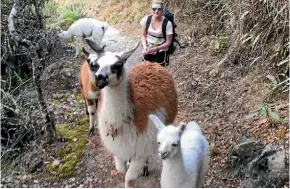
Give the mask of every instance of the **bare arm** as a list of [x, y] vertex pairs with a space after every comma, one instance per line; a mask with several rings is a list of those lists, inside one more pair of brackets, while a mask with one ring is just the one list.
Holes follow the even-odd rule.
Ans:
[[145, 49], [146, 51], [147, 45], [147, 33], [146, 28], [143, 28], [142, 26], [141, 33], [141, 39], [144, 51]]
[[151, 48], [148, 52], [149, 54], [154, 53], [160, 50], [160, 49], [164, 49], [170, 46], [170, 45], [172, 41], [172, 36], [173, 36], [171, 33], [170, 35], [166, 35], [166, 42], [163, 44], [159, 46]]
[[170, 46], [170, 45], [172, 41], [172, 36], [174, 35], [170, 34], [172, 35], [166, 35], [166, 42], [163, 44], [157, 47], [157, 50], [164, 49]]

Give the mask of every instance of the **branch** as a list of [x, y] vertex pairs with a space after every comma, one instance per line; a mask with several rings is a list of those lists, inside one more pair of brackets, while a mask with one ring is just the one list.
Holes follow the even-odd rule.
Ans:
[[14, 0], [14, 3], [11, 11], [8, 18], [8, 26], [9, 32], [13, 39], [18, 42], [18, 43], [23, 45], [27, 47], [31, 47], [32, 45], [31, 41], [25, 39], [21, 39], [17, 33], [15, 28], [14, 21], [15, 18], [14, 18], [17, 14], [17, 10], [19, 7], [19, 0]]
[[14, 3], [14, 4], [8, 18], [8, 27], [10, 35], [15, 36], [15, 31], [14, 22], [14, 18], [16, 15], [17, 14], [16, 3]]

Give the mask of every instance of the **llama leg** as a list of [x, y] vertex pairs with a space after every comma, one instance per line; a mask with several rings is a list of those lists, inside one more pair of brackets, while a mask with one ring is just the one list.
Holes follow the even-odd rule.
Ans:
[[83, 39], [82, 36], [76, 36], [76, 47], [75, 45], [76, 51], [75, 58], [78, 56], [80, 51], [82, 39]]
[[196, 186], [199, 188], [202, 188], [204, 183], [206, 174], [208, 170], [208, 166], [209, 162], [207, 157], [203, 159], [201, 163], [200, 172], [199, 170], [198, 178]]
[[145, 165], [143, 168], [142, 176], [143, 175], [144, 176], [148, 176], [149, 174], [148, 166], [149, 158], [147, 158]]
[[125, 179], [125, 186], [126, 188], [130, 187], [134, 187], [134, 179], [135, 181], [138, 177], [142, 175], [142, 170], [146, 164], [146, 158], [142, 159], [134, 160], [132, 158], [130, 165], [130, 166], [126, 174]]
[[93, 134], [94, 130], [94, 125], [95, 119], [94, 119], [96, 111], [96, 105], [94, 100], [87, 100], [88, 110], [90, 122], [89, 131], [89, 133]]
[[126, 162], [116, 156], [114, 156], [115, 161], [115, 165], [118, 172], [124, 174], [126, 173]]

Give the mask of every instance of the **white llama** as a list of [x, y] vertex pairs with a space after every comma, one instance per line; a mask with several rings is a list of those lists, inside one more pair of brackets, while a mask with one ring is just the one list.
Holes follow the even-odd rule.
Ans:
[[200, 128], [197, 123], [193, 122], [186, 124], [182, 122], [178, 127], [172, 125], [166, 126], [157, 116], [153, 115], [149, 115], [149, 117], [158, 129], [157, 142], [159, 146], [158, 151], [158, 156], [162, 159], [163, 165], [161, 176], [161, 187], [164, 188], [191, 188], [202, 187], [204, 182], [205, 176], [208, 169], [209, 163], [209, 145]]

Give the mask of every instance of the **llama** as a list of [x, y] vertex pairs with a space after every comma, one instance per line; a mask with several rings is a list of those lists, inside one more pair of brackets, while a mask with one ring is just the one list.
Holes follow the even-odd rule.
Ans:
[[[134, 65], [127, 69], [125, 65], [126, 60], [130, 57], [140, 44], [140, 40], [133, 48], [118, 52], [114, 52], [104, 51], [104, 49], [99, 47], [97, 43], [89, 39], [85, 39], [86, 43], [95, 53], [94, 55], [89, 55], [89, 61], [90, 67], [94, 69], [96, 85], [100, 90], [100, 95], [98, 99], [98, 127], [102, 142], [106, 148], [114, 157], [116, 169], [120, 173], [125, 174], [125, 187], [133, 187], [136, 179], [142, 174], [147, 174], [148, 170], [147, 163], [149, 158], [157, 153], [157, 146], [156, 142], [157, 130], [155, 126], [148, 121], [148, 114], [154, 114], [167, 124], [172, 123], [177, 113], [177, 93], [172, 76], [166, 69], [159, 65], [148, 62], [142, 62]], [[131, 161], [128, 170], [126, 170], [126, 162]]]
[[153, 115], [149, 115], [150, 120], [153, 122], [159, 131], [157, 136], [158, 150], [158, 156], [162, 159], [163, 165], [161, 176], [161, 188], [176, 188], [174, 187], [182, 188], [189, 188], [202, 187], [204, 182], [205, 176], [208, 169], [209, 163], [209, 155], [210, 157], [209, 145], [200, 128], [198, 124], [194, 122], [190, 122], [186, 124], [182, 121], [178, 127], [172, 125], [166, 126], [164, 124], [157, 116]]
[[81, 89], [82, 95], [83, 98], [85, 102], [86, 112], [89, 117], [90, 124], [89, 127], [89, 133], [93, 133], [94, 132], [95, 114], [97, 110], [98, 98], [98, 96], [100, 92], [96, 85], [94, 73], [94, 70], [96, 70], [96, 67], [92, 64], [90, 64], [90, 60], [93, 60], [97, 58], [97, 54], [89, 54], [83, 47], [83, 50], [84, 54], [88, 57], [86, 61], [84, 61], [80, 69], [79, 78], [79, 85]]
[[100, 45], [101, 45], [102, 39], [105, 33], [108, 29], [108, 24], [107, 22], [103, 22], [92, 18], [81, 18], [72, 24], [67, 31], [62, 31], [62, 32], [58, 34], [58, 36], [64, 39], [69, 39], [73, 37], [77, 38], [76, 39], [76, 51], [75, 58], [79, 55], [81, 43], [85, 38], [90, 38]]

